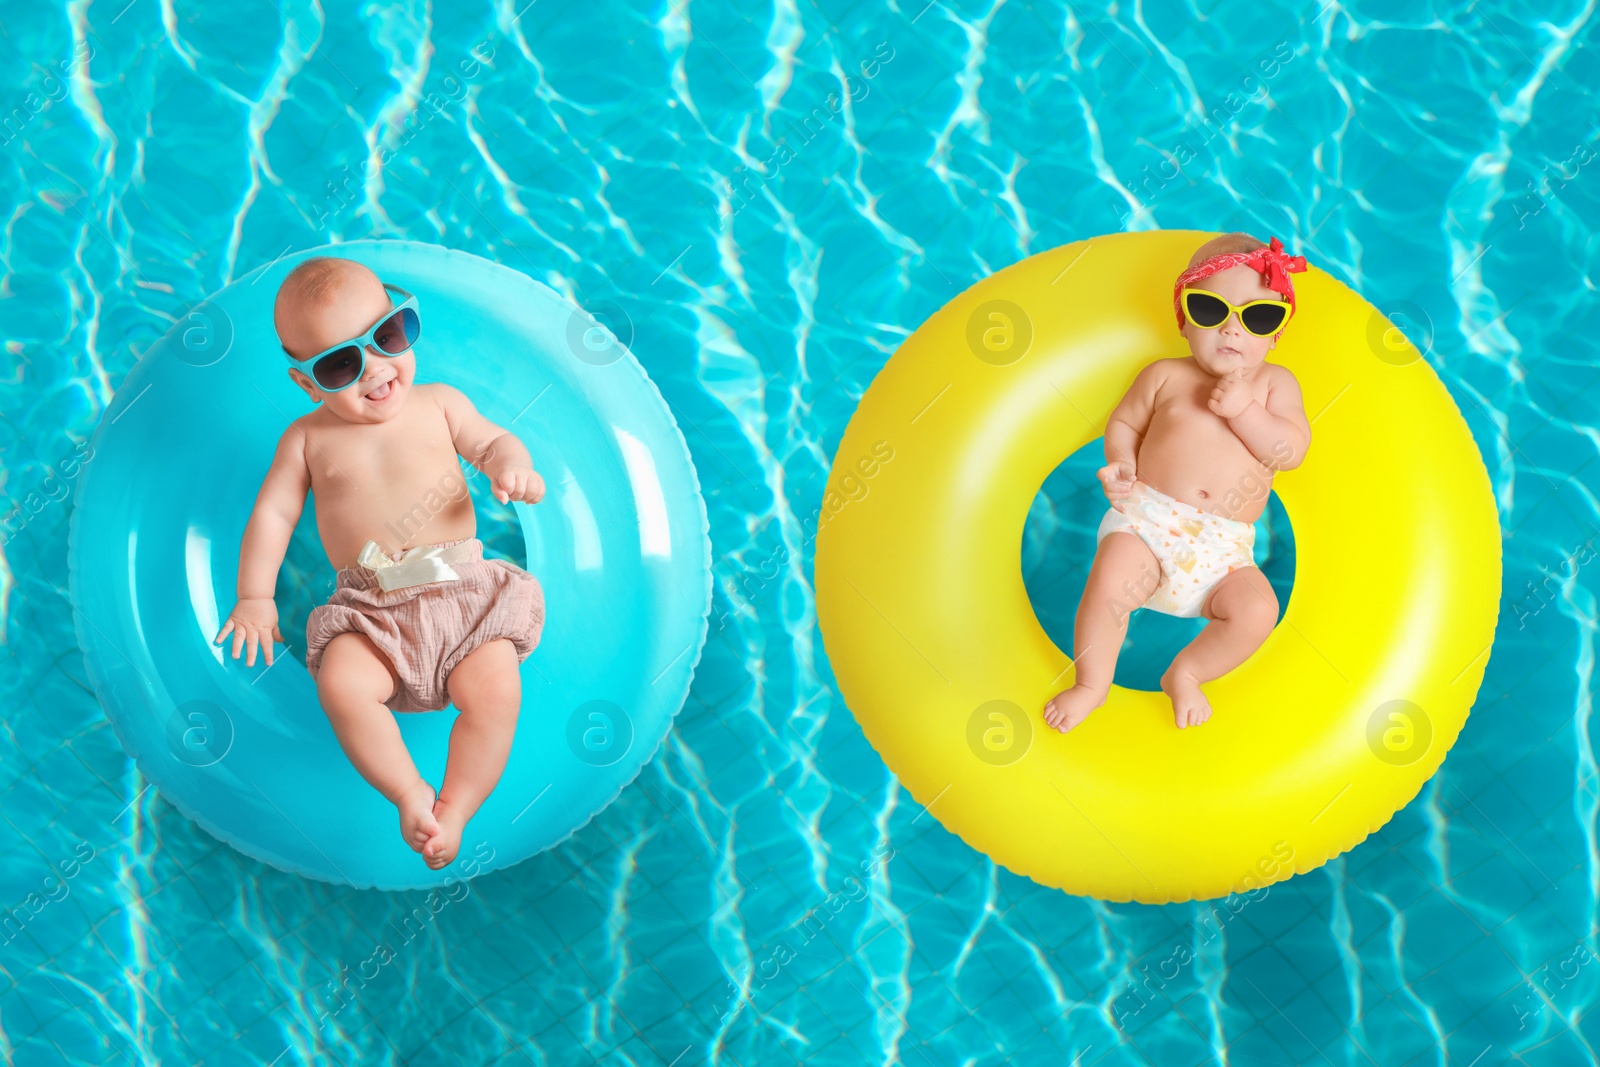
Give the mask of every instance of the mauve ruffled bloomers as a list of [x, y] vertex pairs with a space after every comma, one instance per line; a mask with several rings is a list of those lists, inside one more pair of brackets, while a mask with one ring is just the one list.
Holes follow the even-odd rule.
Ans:
[[505, 559], [482, 559], [482, 541], [471, 538], [440, 542], [439, 548], [470, 543], [472, 559], [450, 563], [460, 580], [434, 582], [385, 592], [373, 571], [360, 564], [338, 571], [335, 591], [327, 603], [311, 610], [306, 626], [306, 667], [315, 678], [327, 643], [340, 633], [356, 631], [366, 634], [393, 665], [401, 687], [384, 703], [393, 710], [404, 712], [440, 710], [450, 704], [446, 683], [452, 670], [473, 651], [492, 640], [505, 637], [514, 643], [519, 664], [535, 649], [541, 635], [545, 613], [543, 590], [535, 577]]

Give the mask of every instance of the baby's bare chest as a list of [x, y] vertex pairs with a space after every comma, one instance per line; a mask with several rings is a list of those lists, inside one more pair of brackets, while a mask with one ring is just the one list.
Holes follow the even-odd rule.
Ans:
[[313, 492], [322, 506], [340, 500], [370, 500], [415, 496], [448, 477], [460, 478], [461, 468], [444, 414], [428, 404], [423, 411], [409, 412], [383, 425], [340, 427], [309, 435], [307, 453]]
[[[1152, 413], [1151, 425], [1146, 437], [1148, 443], [1160, 447], [1248, 452], [1224, 418], [1210, 409], [1211, 392], [1217, 387], [1216, 380], [1208, 377], [1202, 380], [1188, 381], [1163, 391]], [[1258, 395], [1252, 389], [1252, 396], [1264, 403], [1265, 391]]]

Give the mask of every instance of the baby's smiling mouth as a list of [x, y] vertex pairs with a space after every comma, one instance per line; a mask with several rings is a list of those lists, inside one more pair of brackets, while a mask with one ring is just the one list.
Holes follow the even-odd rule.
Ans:
[[374, 402], [380, 402], [385, 400], [392, 394], [394, 379], [390, 379], [365, 394], [365, 398]]

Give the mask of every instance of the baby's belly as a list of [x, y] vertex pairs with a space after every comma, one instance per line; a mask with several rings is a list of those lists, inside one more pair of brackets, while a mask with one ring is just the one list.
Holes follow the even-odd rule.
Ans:
[[1227, 423], [1206, 408], [1210, 383], [1198, 383], [1191, 394], [1157, 408], [1140, 448], [1137, 461], [1139, 478], [1162, 492], [1199, 509], [1238, 521], [1253, 522], [1260, 516], [1270, 489], [1272, 471], [1262, 466]]
[[475, 517], [468, 487], [458, 466], [439, 472], [438, 478], [410, 477], [401, 482], [364, 488], [359, 473], [350, 479], [357, 487], [341, 490], [333, 484], [314, 489], [319, 533], [331, 565], [337, 569], [353, 566], [362, 547], [370, 539], [391, 555], [405, 548], [473, 537], [476, 531]]
[[1254, 522], [1263, 511], [1272, 484], [1271, 473], [1252, 458], [1242, 464], [1233, 457], [1197, 455], [1193, 450], [1171, 454], [1146, 448], [1141, 450], [1138, 465], [1138, 478], [1164, 493], [1199, 509], [1243, 522]]

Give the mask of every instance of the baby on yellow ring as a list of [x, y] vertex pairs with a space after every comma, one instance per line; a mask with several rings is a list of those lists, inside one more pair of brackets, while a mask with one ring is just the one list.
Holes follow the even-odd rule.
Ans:
[[1131, 611], [1144, 607], [1175, 616], [1204, 616], [1210, 623], [1173, 661], [1161, 679], [1180, 728], [1205, 722], [1212, 711], [1199, 685], [1231, 670], [1258, 649], [1276, 624], [1279, 606], [1275, 593], [1253, 560], [1254, 525], [1264, 508], [1274, 471], [1292, 469], [1303, 462], [1311, 437], [1297, 380], [1287, 369], [1264, 361], [1295, 311], [1291, 273], [1306, 270], [1304, 257], [1286, 255], [1277, 237], [1268, 246], [1245, 233], [1229, 233], [1202, 244], [1174, 285], [1174, 309], [1192, 356], [1157, 360], [1145, 367], [1109, 417], [1104, 437], [1107, 465], [1097, 472], [1111, 506], [1097, 532], [1097, 551], [1076, 617], [1074, 644], [1075, 684], [1045, 704], [1046, 723], [1065, 733], [1106, 700]]

